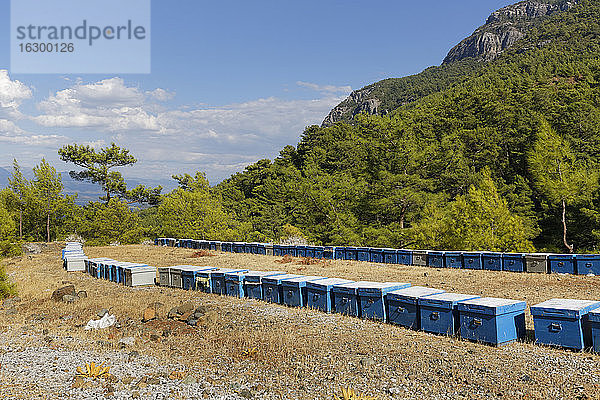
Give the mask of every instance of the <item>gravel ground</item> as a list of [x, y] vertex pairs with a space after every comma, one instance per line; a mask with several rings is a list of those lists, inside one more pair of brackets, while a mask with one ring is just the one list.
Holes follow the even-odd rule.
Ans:
[[[165, 399], [170, 398], [193, 399], [238, 400], [244, 398], [232, 393], [227, 394], [228, 389], [212, 385], [205, 380], [198, 381], [194, 377], [192, 382], [176, 379], [169, 379], [169, 374], [173, 371], [185, 371], [185, 366], [176, 364], [166, 364], [158, 362], [155, 358], [122, 351], [104, 351], [104, 352], [61, 350], [63, 343], [56, 343], [53, 348], [44, 346], [40, 347], [34, 346], [29, 347], [11, 346], [12, 338], [4, 333], [0, 338], [0, 366], [0, 399], [23, 399], [27, 398], [52, 399], [130, 399], [134, 398], [147, 399]], [[111, 366], [110, 372], [115, 378], [107, 380], [84, 379], [84, 388], [73, 388], [74, 376], [73, 371], [91, 361], [96, 360]], [[67, 339], [60, 342], [71, 342], [68, 347], [79, 341], [75, 339]], [[28, 338], [38, 342], [41, 337], [30, 334]], [[24, 338], [18, 340], [22, 344]]]

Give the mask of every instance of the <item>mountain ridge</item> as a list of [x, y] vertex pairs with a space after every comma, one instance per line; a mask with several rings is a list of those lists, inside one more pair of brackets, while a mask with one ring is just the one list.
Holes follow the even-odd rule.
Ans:
[[467, 78], [468, 74], [474, 73], [486, 63], [495, 59], [507, 49], [513, 46], [541, 21], [546, 17], [569, 10], [583, 1], [581, 0], [549, 0], [545, 1], [527, 0], [498, 9], [488, 17], [485, 23], [451, 49], [440, 66], [432, 66], [415, 75], [399, 78], [388, 78], [354, 91], [343, 101], [331, 110], [322, 123], [323, 128], [342, 121], [350, 121], [357, 115], [363, 113], [371, 115], [385, 115], [399, 107], [447, 87], [454, 85]]

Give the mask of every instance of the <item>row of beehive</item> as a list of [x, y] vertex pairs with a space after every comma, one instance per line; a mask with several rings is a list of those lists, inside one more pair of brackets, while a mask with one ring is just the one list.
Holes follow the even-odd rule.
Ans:
[[[522, 301], [453, 293], [447, 293], [443, 290], [393, 282], [384, 283], [364, 281], [356, 282], [344, 279], [289, 274], [279, 271], [250, 271], [246, 269], [222, 269], [204, 266], [178, 266], [159, 268], [159, 285], [243, 298], [259, 299], [274, 303], [298, 307], [307, 307], [324, 311], [383, 321], [393, 324], [437, 334], [458, 335], [466, 339], [499, 345], [525, 337], [525, 315], [526, 303]], [[600, 352], [600, 302], [581, 300], [553, 299], [530, 308], [534, 321], [536, 342], [579, 350], [592, 345]]]
[[84, 271], [90, 275], [96, 278], [108, 280], [117, 283], [132, 287], [139, 286], [156, 285], [156, 267], [150, 266], [144, 263], [122, 262], [108, 258], [93, 258], [91, 259], [86, 259], [84, 263]]
[[398, 249], [356, 247], [314, 246], [281, 245], [262, 243], [228, 242], [185, 239], [159, 238], [154, 241], [156, 245], [197, 249], [215, 250], [227, 252], [280, 256], [309, 257], [313, 258], [367, 261], [377, 263], [384, 263], [433, 267], [438, 268], [457, 268], [487, 270], [519, 272], [548, 273], [558, 273], [588, 275], [600, 275], [600, 254], [578, 254], [574, 255], [541, 253], [510, 253], [488, 252], [442, 251]]

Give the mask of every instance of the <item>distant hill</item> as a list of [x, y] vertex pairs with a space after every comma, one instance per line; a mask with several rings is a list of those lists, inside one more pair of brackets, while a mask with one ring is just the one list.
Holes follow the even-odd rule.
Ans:
[[[77, 194], [78, 196], [76, 203], [81, 205], [93, 201], [98, 201], [99, 197], [105, 195], [101, 190], [99, 185], [88, 182], [83, 182], [75, 180], [70, 177], [69, 172], [60, 172], [65, 194], [72, 195]], [[163, 192], [172, 190], [175, 186], [174, 182], [158, 180], [146, 180], [142, 181], [137, 179], [125, 179], [129, 187], [134, 187], [141, 184], [152, 186], [163, 185]], [[12, 167], [0, 167], [0, 188], [4, 188], [8, 186], [8, 180], [11, 173]], [[24, 174], [27, 179], [32, 179], [33, 175], [32, 170], [24, 169]]]

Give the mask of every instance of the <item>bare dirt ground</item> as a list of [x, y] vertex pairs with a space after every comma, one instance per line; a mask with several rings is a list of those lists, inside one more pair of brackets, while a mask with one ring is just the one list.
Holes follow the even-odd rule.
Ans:
[[[391, 325], [254, 301], [158, 287], [132, 289], [77, 273], [67, 273], [61, 268], [60, 245], [56, 244], [40, 254], [4, 260], [8, 273], [17, 284], [21, 301], [14, 308], [0, 307], [0, 399], [50, 398], [303, 399], [330, 399], [344, 386], [380, 399], [600, 399], [600, 355], [536, 346], [531, 339], [499, 348], [409, 330]], [[278, 263], [279, 257], [217, 253], [212, 257], [193, 258], [193, 250], [140, 246], [84, 248], [89, 257], [109, 257], [123, 261], [142, 261], [158, 267], [185, 264], [270, 270], [362, 280], [397, 281], [444, 289], [448, 291], [525, 300], [530, 305], [555, 297], [600, 300], [600, 277], [592, 277], [437, 269], [344, 261], [322, 262], [312, 265]], [[186, 302], [209, 309], [216, 317], [197, 327], [166, 319], [169, 310]], [[91, 361], [111, 366], [112, 379], [74, 383], [75, 368]], [[87, 292], [88, 297], [69, 304], [50, 300], [51, 292], [68, 282]], [[82, 329], [104, 307], [117, 317], [120, 326], [93, 332]], [[160, 302], [159, 319], [143, 323], [141, 314], [148, 304]], [[134, 344], [119, 344], [121, 338], [134, 338]], [[533, 329], [532, 319], [528, 317], [528, 330]]]

